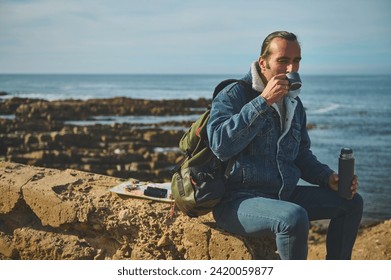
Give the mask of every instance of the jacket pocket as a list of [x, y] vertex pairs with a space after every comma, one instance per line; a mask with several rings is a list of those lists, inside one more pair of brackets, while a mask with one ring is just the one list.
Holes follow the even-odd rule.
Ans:
[[290, 130], [288, 134], [288, 141], [287, 150], [286, 152], [287, 156], [291, 157], [292, 160], [294, 160], [298, 154], [301, 140], [301, 126], [296, 123], [292, 123], [291, 129]]
[[260, 132], [257, 134], [249, 146], [249, 154], [253, 156], [256, 156], [270, 154], [272, 148], [273, 136], [273, 127], [271, 123], [271, 121], [267, 121]]

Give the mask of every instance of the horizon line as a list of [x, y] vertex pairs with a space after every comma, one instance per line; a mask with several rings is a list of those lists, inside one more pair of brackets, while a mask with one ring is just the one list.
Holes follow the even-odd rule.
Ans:
[[[89, 72], [91, 73], [86, 72], [82, 73], [60, 72], [51, 73], [47, 72], [33, 73], [24, 72], [24, 73], [20, 72], [14, 73], [4, 73], [0, 72], [0, 75], [136, 75], [148, 75], [152, 76], [156, 75], [165, 76], [163, 75], [172, 76], [174, 75], [179, 76], [214, 76], [212, 75], [219, 76], [223, 75], [240, 76], [240, 75], [244, 76], [242, 72], [241, 74], [235, 73], [173, 73], [116, 73], [97, 73]], [[359, 73], [361, 74], [350, 73], [300, 73], [300, 75], [307, 76], [322, 76], [320, 75], [329, 76], [387, 76], [391, 75], [391, 73]]]

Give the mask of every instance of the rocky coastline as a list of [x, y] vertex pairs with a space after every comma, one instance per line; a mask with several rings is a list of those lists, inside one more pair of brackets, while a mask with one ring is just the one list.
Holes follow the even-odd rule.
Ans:
[[[0, 116], [12, 116], [7, 118], [0, 118], [0, 158], [13, 162], [44, 167], [64, 169], [69, 168], [123, 178], [134, 178], [142, 180], [169, 181], [171, 177], [170, 171], [182, 155], [178, 148], [178, 143], [185, 129], [190, 126], [191, 121], [182, 121], [179, 116], [177, 121], [154, 123], [151, 119], [148, 124], [142, 123], [128, 123], [94, 124], [94, 117], [99, 116], [100, 120], [110, 120], [118, 116], [159, 117], [196, 115], [203, 111], [209, 104], [209, 100], [202, 99], [196, 100], [160, 100], [162, 101], [123, 98], [83, 100], [73, 100], [51, 101], [21, 98], [4, 99], [0, 104]], [[90, 121], [92, 125], [81, 125], [69, 123], [73, 121]]]

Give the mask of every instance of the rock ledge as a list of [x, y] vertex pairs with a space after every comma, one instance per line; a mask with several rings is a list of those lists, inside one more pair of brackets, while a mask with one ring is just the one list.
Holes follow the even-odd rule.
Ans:
[[215, 226], [213, 219], [210, 214], [197, 219], [191, 219], [176, 211], [174, 217], [170, 216], [171, 205], [147, 200], [124, 198], [108, 191], [108, 188], [120, 183], [123, 179], [68, 169], [63, 171], [6, 162], [0, 162], [0, 244], [0, 259], [139, 259], [190, 259], [195, 260], [208, 259], [233, 260], [246, 259], [277, 259], [274, 237], [268, 236], [261, 240], [245, 239], [225, 233]]

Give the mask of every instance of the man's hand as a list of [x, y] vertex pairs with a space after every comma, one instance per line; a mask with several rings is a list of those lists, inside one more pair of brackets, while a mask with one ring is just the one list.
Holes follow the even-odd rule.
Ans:
[[[334, 173], [330, 175], [329, 179], [329, 183], [328, 183], [330, 188], [335, 191], [338, 191], [338, 183], [339, 179], [338, 174]], [[352, 198], [357, 192], [358, 188], [358, 177], [355, 175], [354, 175], [350, 189], [352, 194]]]
[[268, 82], [266, 86], [261, 95], [266, 101], [268, 105], [271, 105], [279, 100], [288, 93], [289, 89], [289, 82], [286, 78], [286, 74], [278, 74], [271, 78]]

